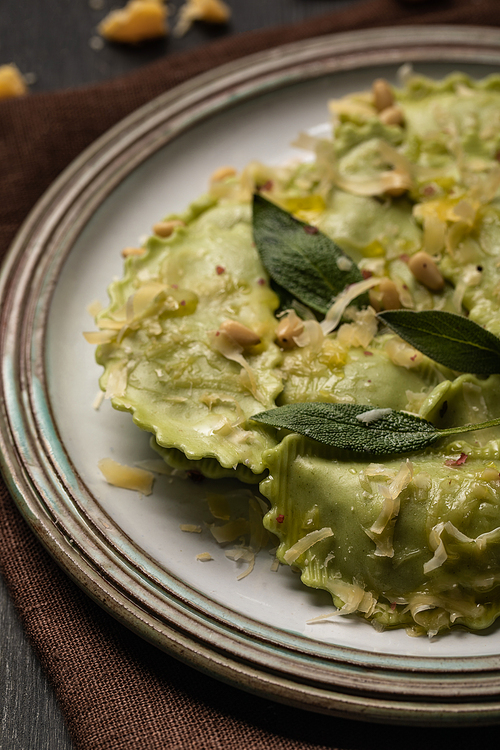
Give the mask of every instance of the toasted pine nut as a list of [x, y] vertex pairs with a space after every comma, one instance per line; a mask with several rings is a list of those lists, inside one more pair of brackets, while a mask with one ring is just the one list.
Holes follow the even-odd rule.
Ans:
[[220, 326], [219, 330], [225, 333], [237, 343], [244, 348], [249, 348], [260, 343], [261, 339], [254, 331], [237, 321], [226, 319]]
[[145, 254], [146, 250], [145, 248], [127, 247], [123, 249], [121, 253], [122, 257], [126, 258], [132, 256], [141, 256]]
[[391, 87], [385, 79], [376, 79], [373, 83], [372, 90], [374, 105], [378, 112], [381, 112], [394, 104], [394, 98]]
[[156, 223], [152, 228], [155, 235], [162, 237], [169, 237], [173, 232], [176, 228], [185, 226], [185, 222], [181, 220], [177, 220], [172, 220], [164, 221]]
[[304, 323], [295, 312], [290, 312], [289, 314], [282, 318], [277, 327], [276, 332], [276, 340], [279, 346], [283, 349], [293, 349], [296, 345], [294, 338], [302, 333], [304, 329]]
[[444, 287], [444, 279], [432, 257], [424, 251], [420, 251], [413, 255], [408, 262], [409, 267], [416, 280], [421, 283], [431, 291], [436, 292], [441, 291]]
[[236, 176], [237, 171], [232, 167], [228, 166], [224, 166], [219, 168], [213, 172], [210, 178], [210, 182], [217, 182], [222, 181], [230, 177]]
[[402, 306], [397, 288], [394, 282], [387, 278], [383, 278], [378, 286], [368, 292], [371, 306], [378, 312], [394, 309], [400, 309]]
[[404, 114], [402, 108], [396, 105], [388, 107], [381, 111], [379, 115], [379, 119], [383, 124], [388, 125], [402, 125], [404, 122]]

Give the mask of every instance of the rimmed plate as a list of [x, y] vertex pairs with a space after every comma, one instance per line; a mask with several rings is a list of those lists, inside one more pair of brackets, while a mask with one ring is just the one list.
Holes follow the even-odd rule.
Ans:
[[[298, 132], [324, 123], [328, 98], [368, 87], [375, 76], [394, 80], [398, 66], [411, 61], [419, 71], [439, 78], [457, 68], [478, 77], [497, 71], [500, 64], [500, 32], [486, 28], [411, 27], [335, 35], [289, 45], [213, 70], [158, 98], [109, 131], [68, 168], [34, 209], [14, 242], [0, 279], [3, 302], [1, 325], [1, 394], [5, 407], [0, 432], [3, 471], [23, 515], [55, 559], [86, 592], [121, 621], [152, 643], [194, 666], [246, 690], [312, 710], [369, 720], [419, 724], [492, 723], [500, 719], [500, 628], [478, 636], [459, 631], [433, 642], [410, 638], [403, 632], [376, 633], [368, 624], [348, 618], [311, 626], [307, 621], [333, 608], [326, 595], [305, 590], [289, 569], [270, 572], [270, 557], [260, 554], [254, 572], [242, 580], [204, 527], [201, 534], [183, 534], [179, 525], [207, 521], [206, 492], [235, 492], [235, 486], [226, 482], [193, 484], [174, 477], [159, 477], [149, 498], [106, 485], [96, 466], [99, 458], [109, 455], [126, 464], [151, 456], [148, 441], [127, 416], [104, 406], [97, 412], [92, 409], [100, 370], [81, 332], [93, 326], [85, 308], [95, 297], [104, 302], [108, 280], [121, 273], [120, 249], [137, 241], [161, 215], [181, 209], [204, 191], [210, 172], [226, 163], [241, 169], [251, 158], [274, 163], [295, 154], [289, 144]], [[215, 560], [200, 564], [195, 555], [208, 550]]]

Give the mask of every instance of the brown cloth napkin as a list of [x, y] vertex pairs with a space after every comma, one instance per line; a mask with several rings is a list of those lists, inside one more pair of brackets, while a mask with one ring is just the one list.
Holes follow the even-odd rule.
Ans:
[[[383, 727], [309, 713], [270, 702], [234, 689], [179, 663], [138, 638], [101, 610], [68, 579], [42, 548], [23, 521], [3, 483], [0, 487], [0, 559], [2, 570], [26, 630], [55, 689], [77, 750], [211, 750], [267, 748], [271, 750], [319, 750], [323, 748], [361, 749], [402, 743], [407, 750], [425, 747], [472, 745], [487, 746], [489, 729], [439, 729]], [[194, 51], [166, 57], [124, 78], [77, 90], [35, 95], [0, 105], [0, 251], [2, 258], [18, 227], [35, 202], [66, 165], [103, 132], [134, 109], [168, 89], [207, 69], [279, 44], [338, 31], [410, 23], [462, 23], [500, 26], [500, 2], [496, 0], [452, 0], [423, 2], [388, 0], [373, 0], [302, 23], [232, 36]]]

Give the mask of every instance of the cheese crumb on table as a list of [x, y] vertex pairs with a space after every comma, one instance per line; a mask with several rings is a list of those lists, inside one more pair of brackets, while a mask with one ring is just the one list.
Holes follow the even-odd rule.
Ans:
[[130, 0], [124, 8], [110, 12], [98, 26], [98, 32], [109, 41], [133, 44], [149, 39], [166, 36], [168, 32], [167, 9], [162, 0]]
[[13, 64], [0, 66], [0, 99], [12, 98], [22, 96], [28, 93], [28, 89], [25, 80], [17, 67]]
[[227, 22], [231, 15], [231, 9], [221, 0], [189, 0], [180, 8], [178, 20], [174, 30], [175, 36], [183, 36], [189, 29], [194, 21], [202, 21], [217, 24], [223, 24]]

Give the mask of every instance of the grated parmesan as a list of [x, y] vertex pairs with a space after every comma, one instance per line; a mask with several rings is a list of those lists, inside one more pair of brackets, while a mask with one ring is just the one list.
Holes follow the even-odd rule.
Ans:
[[152, 473], [143, 469], [122, 465], [110, 458], [104, 458], [98, 461], [98, 466], [108, 483], [114, 486], [126, 489], [135, 490], [144, 495], [151, 495], [154, 478]]
[[377, 408], [375, 409], [369, 410], [360, 414], [356, 415], [356, 419], [362, 423], [367, 424], [381, 419], [391, 414], [392, 410], [391, 408]]
[[249, 523], [245, 518], [241, 517], [237, 519], [229, 521], [223, 525], [219, 525], [211, 524], [209, 527], [212, 534], [218, 543], [223, 543], [232, 541], [249, 532]]
[[348, 286], [344, 291], [339, 294], [334, 302], [327, 312], [324, 319], [320, 324], [325, 335], [334, 330], [339, 324], [346, 309], [351, 303], [355, 299], [373, 287], [380, 284], [381, 279], [372, 277]]
[[100, 410], [99, 409], [102, 404], [105, 395], [103, 391], [99, 391], [95, 397], [92, 403], [92, 408], [96, 411]]
[[283, 557], [286, 563], [290, 565], [294, 562], [305, 552], [317, 543], [333, 535], [332, 529], [328, 527], [324, 527], [324, 528], [310, 532], [300, 539], [286, 551]]
[[204, 562], [213, 561], [213, 557], [207, 552], [206, 552], [196, 555], [196, 559], [201, 562]]

